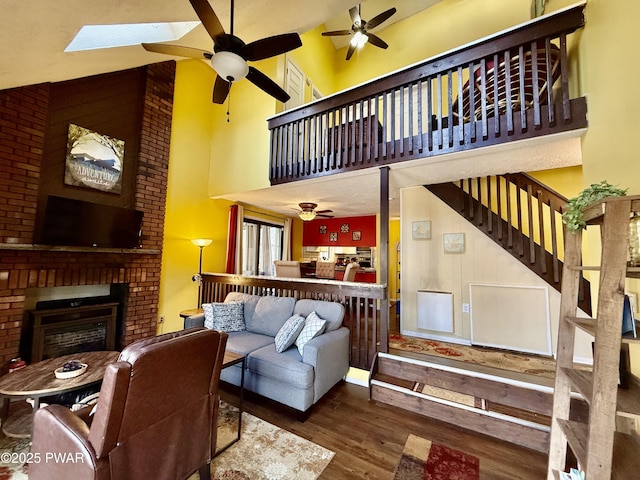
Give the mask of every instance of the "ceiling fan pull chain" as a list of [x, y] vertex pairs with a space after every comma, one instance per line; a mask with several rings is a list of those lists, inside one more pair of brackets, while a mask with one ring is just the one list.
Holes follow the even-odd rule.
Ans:
[[231, 89], [229, 89], [229, 93], [227, 99], [227, 113], [226, 111], [227, 119], [227, 123], [230, 123], [230, 103], [231, 93]]

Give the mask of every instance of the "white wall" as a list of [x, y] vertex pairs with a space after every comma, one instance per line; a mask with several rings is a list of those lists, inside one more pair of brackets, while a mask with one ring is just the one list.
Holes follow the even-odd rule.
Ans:
[[[418, 336], [470, 344], [471, 335], [470, 314], [462, 312], [462, 303], [469, 303], [469, 283], [548, 287], [552, 345], [555, 353], [557, 335], [560, 294], [475, 227], [425, 188], [421, 186], [403, 189], [401, 193], [401, 243], [402, 247], [401, 298], [401, 328], [405, 333], [417, 332]], [[417, 327], [416, 292], [421, 289], [453, 292], [454, 301], [454, 334], [422, 331]], [[445, 254], [443, 250], [443, 233], [465, 233], [466, 248], [463, 254]], [[591, 337], [579, 331], [575, 348], [576, 360], [591, 362]], [[431, 220], [431, 240], [413, 240], [411, 235], [412, 221]], [[521, 320], [518, 311], [513, 311], [513, 322]], [[521, 307], [526, 309], [526, 299], [522, 299]]]

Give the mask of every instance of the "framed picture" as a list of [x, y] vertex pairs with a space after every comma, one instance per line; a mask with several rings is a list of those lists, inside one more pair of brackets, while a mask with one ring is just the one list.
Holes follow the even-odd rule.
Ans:
[[444, 253], [463, 253], [465, 250], [465, 233], [449, 233], [443, 235]]
[[330, 232], [329, 235], [329, 241], [332, 242], [337, 242], [338, 238], [338, 232]]
[[326, 234], [327, 232], [327, 225], [319, 225], [319, 233], [322, 234]]
[[350, 227], [348, 223], [342, 223], [340, 227], [340, 232], [343, 233], [348, 233], [350, 229]]
[[65, 168], [64, 184], [89, 188], [114, 193], [121, 193], [122, 173], [124, 157], [124, 141], [100, 134], [77, 125], [69, 124]]
[[353, 231], [352, 234], [352, 240], [355, 241], [360, 241], [362, 238], [361, 231]]
[[412, 239], [431, 239], [431, 221], [413, 221], [412, 224]]

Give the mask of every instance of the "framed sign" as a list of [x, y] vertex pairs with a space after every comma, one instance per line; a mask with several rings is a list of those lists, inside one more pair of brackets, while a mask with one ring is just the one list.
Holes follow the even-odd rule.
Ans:
[[113, 193], [121, 193], [122, 183], [122, 172], [124, 157], [124, 141], [94, 132], [78, 125], [69, 124], [64, 182], [68, 185], [90, 188]]
[[449, 233], [443, 235], [444, 253], [463, 253], [465, 250], [465, 233]]
[[412, 239], [431, 239], [431, 221], [413, 221], [412, 224]]

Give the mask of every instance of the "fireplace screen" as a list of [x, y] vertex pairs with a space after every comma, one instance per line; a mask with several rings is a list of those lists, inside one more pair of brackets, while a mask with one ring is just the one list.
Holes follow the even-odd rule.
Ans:
[[30, 361], [34, 363], [44, 359], [80, 352], [115, 349], [115, 340], [117, 311], [118, 303], [106, 303], [104, 304], [42, 310], [33, 310], [29, 312], [32, 325], [32, 336]]

